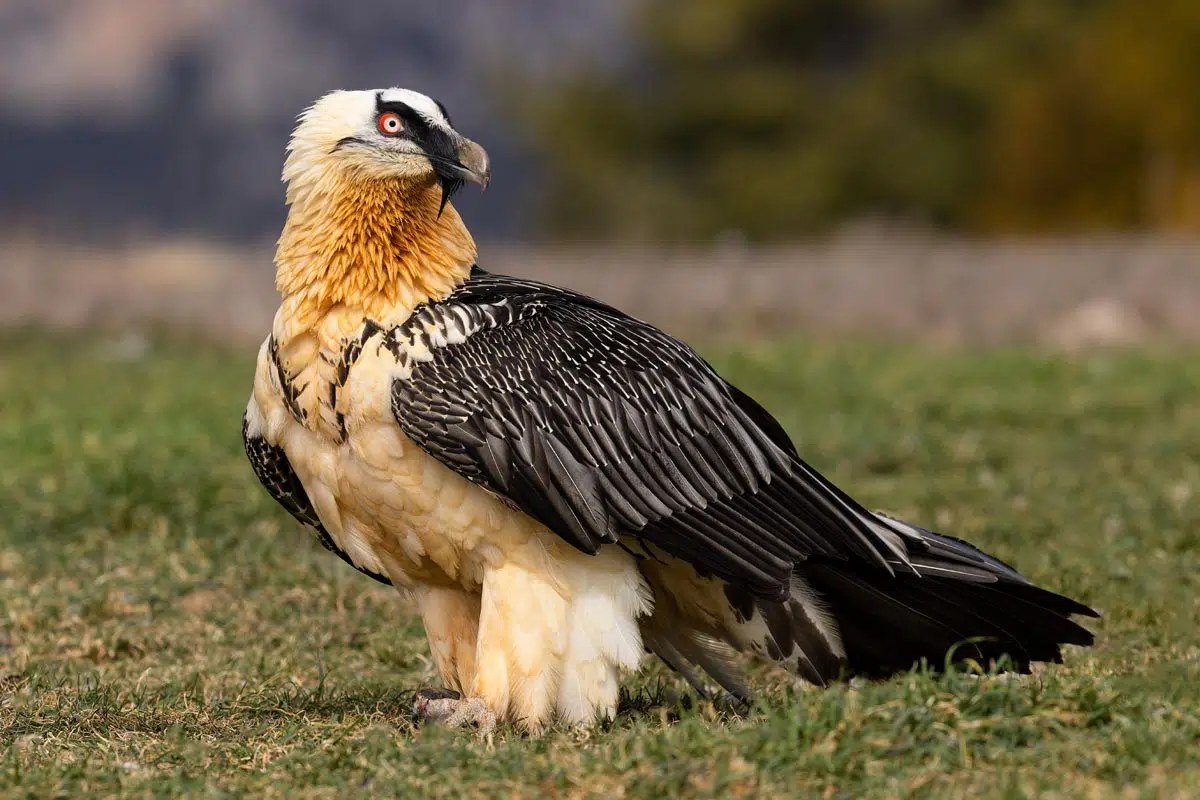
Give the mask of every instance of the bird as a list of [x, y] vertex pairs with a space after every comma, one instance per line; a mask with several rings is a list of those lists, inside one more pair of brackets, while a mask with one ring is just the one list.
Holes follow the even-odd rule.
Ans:
[[444, 104], [411, 89], [328, 92], [300, 114], [282, 168], [288, 211], [274, 258], [280, 305], [259, 353], [241, 432], [252, 469], [273, 498], [348, 565], [410, 597], [423, 623], [441, 685], [417, 693], [420, 717], [490, 731], [500, 723], [534, 735], [552, 724], [586, 726], [615, 715], [622, 682], [654, 654], [706, 697], [749, 701], [745, 657], [775, 662], [816, 687], [851, 678], [882, 679], [924, 663], [935, 669], [966, 660], [1027, 673], [1034, 662], [1062, 662], [1064, 645], [1090, 646], [1095, 638], [1074, 616], [1098, 617], [1093, 608], [1027, 581], [1016, 569], [964, 541], [867, 509], [805, 462], [778, 420], [680, 340], [595, 298], [548, 284], [490, 273], [478, 266], [476, 245], [451, 199], [468, 183], [487, 188], [492, 170], [486, 150], [457, 131]]

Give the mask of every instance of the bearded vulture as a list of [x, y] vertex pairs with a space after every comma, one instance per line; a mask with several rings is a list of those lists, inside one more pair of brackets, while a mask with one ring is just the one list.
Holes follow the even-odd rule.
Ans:
[[1033, 585], [1007, 564], [959, 540], [867, 510], [803, 461], [780, 424], [760, 404], [727, 382], [686, 344], [597, 300], [554, 286], [488, 273], [476, 266], [476, 247], [450, 199], [466, 181], [486, 186], [491, 173], [486, 151], [454, 130], [444, 105], [413, 90], [393, 89], [328, 93], [302, 114], [289, 144], [283, 175], [289, 211], [275, 258], [281, 305], [260, 352], [242, 434], [254, 471], [273, 497], [348, 565], [411, 596], [422, 618], [444, 690], [419, 695], [419, 712], [487, 727], [505, 721], [536, 732], [555, 719], [582, 725], [615, 714], [620, 680], [651, 651], [702, 691], [710, 679], [738, 699], [749, 693], [738, 670], [738, 651], [770, 659], [818, 687], [848, 676], [884, 677], [922, 662], [971, 659], [985, 665], [1007, 654], [1010, 667], [1027, 672], [1032, 661], [1061, 661], [1063, 644], [1090, 645], [1094, 636], [1070, 617], [1097, 614], [1082, 604]]

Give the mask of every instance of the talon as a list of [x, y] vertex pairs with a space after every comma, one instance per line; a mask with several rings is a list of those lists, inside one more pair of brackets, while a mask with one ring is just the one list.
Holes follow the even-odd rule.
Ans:
[[478, 698], [468, 698], [459, 701], [456, 709], [445, 721], [448, 726], [458, 727], [473, 723], [476, 727], [480, 736], [487, 737], [495, 730], [497, 722], [496, 714]]
[[454, 690], [432, 687], [418, 689], [413, 704], [413, 711], [419, 721], [443, 722], [449, 719], [454, 713], [460, 703], [460, 694]]
[[474, 723], [480, 737], [489, 739], [497, 726], [497, 716], [480, 698], [462, 698], [460, 694], [451, 690], [432, 688], [424, 688], [417, 691], [413, 708], [418, 720], [443, 723], [450, 727], [460, 727]]

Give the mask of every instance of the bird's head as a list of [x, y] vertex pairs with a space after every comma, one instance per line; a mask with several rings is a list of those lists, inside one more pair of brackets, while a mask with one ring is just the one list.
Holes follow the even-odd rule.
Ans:
[[406, 89], [392, 88], [379, 90], [335, 91], [320, 98], [301, 115], [288, 147], [289, 152], [284, 171], [290, 194], [302, 193], [306, 188], [318, 188], [330, 180], [360, 182], [388, 181], [409, 185], [440, 185], [442, 192], [440, 208], [468, 181], [486, 188], [490, 178], [490, 165], [485, 149], [455, 131], [444, 105], [426, 95]]
[[375, 319], [403, 318], [404, 311], [430, 299], [444, 297], [468, 276], [476, 257], [475, 242], [455, 209], [446, 202], [468, 181], [485, 187], [491, 175], [485, 150], [453, 129], [444, 105], [415, 91], [394, 88], [362, 91], [336, 91], [322, 97], [302, 113], [290, 141], [283, 172], [290, 210], [276, 249], [276, 286], [284, 297], [291, 329], [275, 332], [281, 341], [315, 324], [328, 309], [338, 306], [361, 308]]

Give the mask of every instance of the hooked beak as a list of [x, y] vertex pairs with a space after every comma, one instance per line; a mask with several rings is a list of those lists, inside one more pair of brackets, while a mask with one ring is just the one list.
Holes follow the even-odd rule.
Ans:
[[464, 137], [458, 137], [452, 157], [430, 153], [429, 157], [442, 189], [442, 198], [438, 213], [439, 218], [450, 199], [466, 181], [478, 184], [482, 189], [486, 189], [491, 177], [490, 163], [486, 151], [479, 145]]
[[482, 190], [486, 190], [491, 178], [490, 162], [486, 151], [478, 144], [468, 139], [463, 138], [457, 149], [457, 159], [460, 170], [459, 175], [461, 179], [475, 183], [480, 186]]
[[431, 157], [435, 171], [442, 181], [455, 183], [470, 182], [480, 185], [481, 189], [486, 189], [491, 177], [490, 163], [487, 153], [479, 144], [462, 137], [455, 148], [453, 158], [439, 157]]

